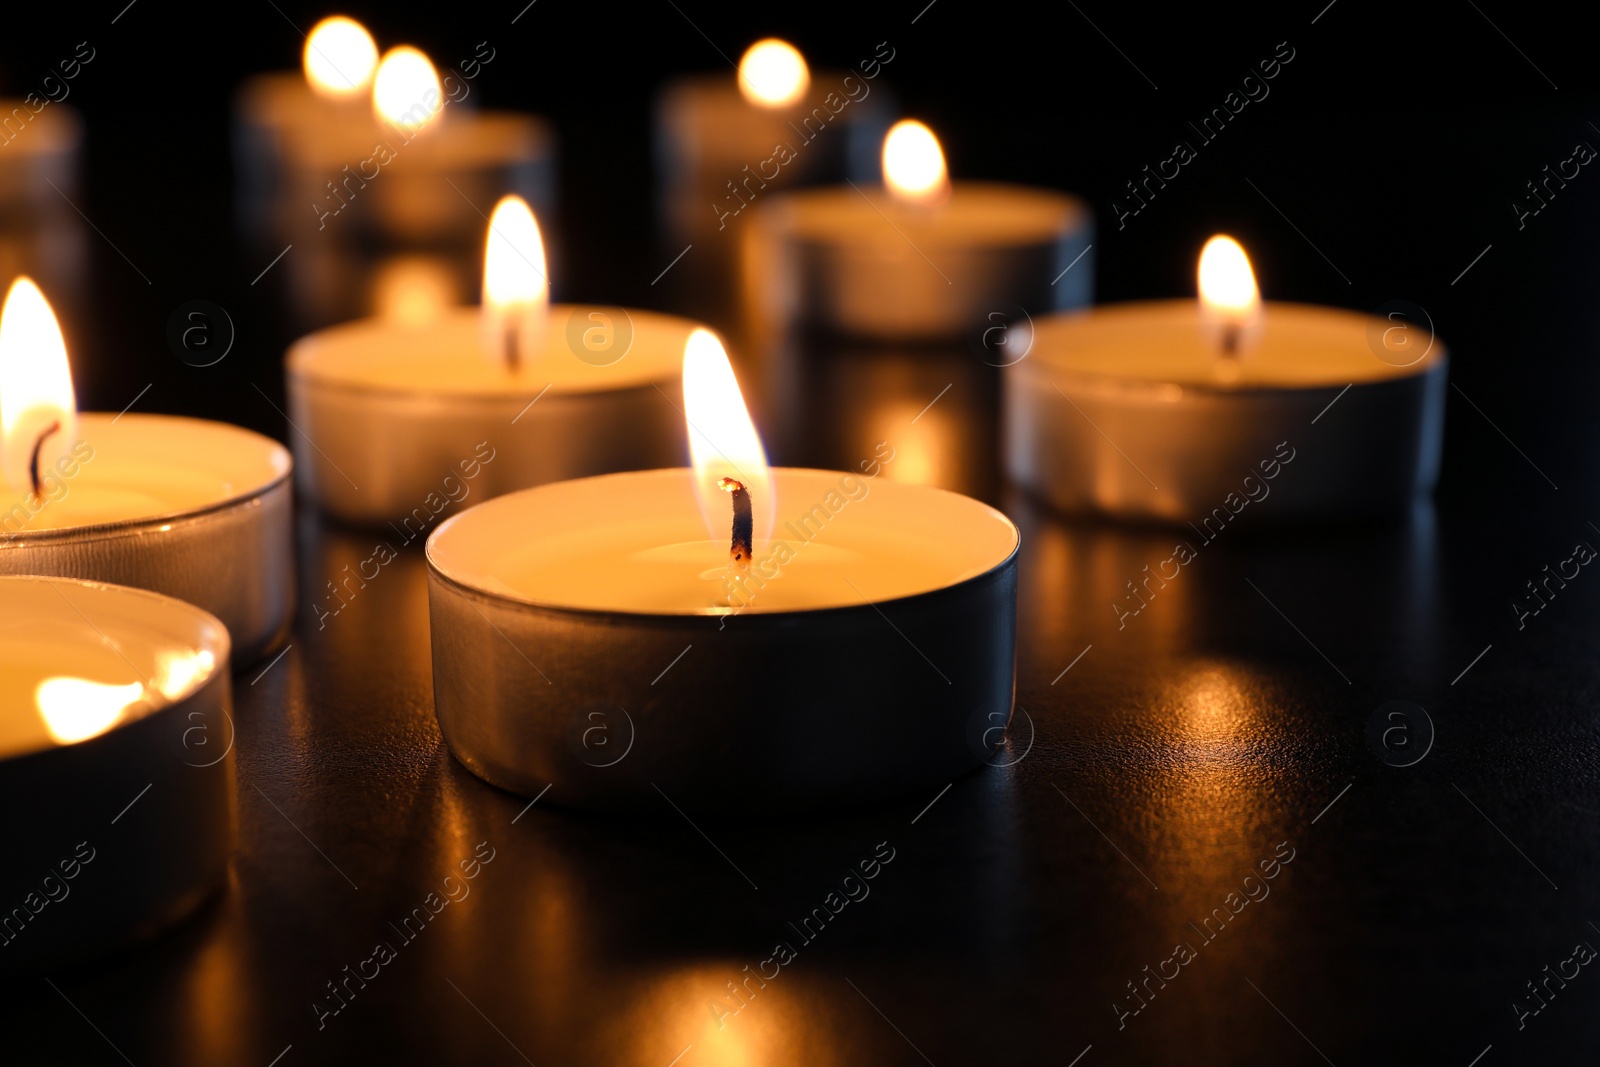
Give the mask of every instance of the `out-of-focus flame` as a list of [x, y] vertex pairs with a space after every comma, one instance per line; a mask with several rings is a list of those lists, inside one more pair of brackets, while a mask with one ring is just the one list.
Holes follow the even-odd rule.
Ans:
[[945, 159], [937, 138], [927, 126], [914, 120], [901, 120], [891, 128], [885, 138], [882, 149], [882, 169], [885, 184], [896, 199], [909, 203], [932, 204], [940, 202], [949, 194], [949, 184]]
[[548, 306], [549, 287], [542, 235], [531, 209], [521, 197], [509, 195], [502, 198], [491, 215], [486, 244], [481, 319], [485, 352], [493, 360], [514, 367], [526, 366], [539, 349]]
[[378, 66], [373, 85], [374, 111], [379, 120], [408, 132], [420, 131], [438, 118], [444, 107], [441, 84], [435, 67], [424, 53], [412, 46], [398, 46], [386, 52]]
[[810, 79], [808, 67], [801, 53], [787, 42], [776, 38], [767, 38], [750, 45], [741, 59], [738, 69], [738, 81], [744, 97], [754, 105], [770, 108], [786, 107], [799, 101], [809, 87]]
[[1236, 240], [1225, 235], [1217, 235], [1209, 239], [1203, 248], [1198, 263], [1198, 287], [1203, 327], [1220, 354], [1230, 360], [1248, 350], [1258, 339], [1262, 323], [1262, 303], [1248, 256]]
[[50, 305], [35, 283], [27, 277], [18, 277], [11, 286], [0, 314], [0, 470], [7, 485], [17, 490], [30, 490], [37, 447], [37, 470], [43, 473], [67, 456], [77, 441], [75, 399], [63, 336]]
[[68, 744], [87, 740], [112, 729], [127, 710], [145, 698], [145, 686], [137, 681], [120, 685], [103, 683], [70, 676], [54, 676], [41, 681], [35, 690], [35, 702], [49, 734], [57, 743]]
[[401, 255], [383, 263], [374, 275], [371, 303], [374, 317], [408, 325], [416, 325], [433, 320], [445, 309], [462, 301], [455, 278], [448, 266], [438, 257], [419, 255]]
[[714, 540], [727, 541], [731, 527], [729, 495], [718, 487], [724, 476], [741, 482], [749, 492], [754, 516], [754, 541], [758, 544], [770, 538], [775, 504], [772, 482], [762, 443], [748, 412], [731, 365], [720, 340], [708, 330], [695, 329], [685, 345], [683, 367], [684, 403], [695, 489], [708, 532]]
[[307, 38], [303, 54], [303, 69], [307, 82], [320, 95], [335, 99], [351, 98], [365, 91], [371, 83], [378, 63], [378, 52], [372, 36], [359, 22], [344, 16], [327, 17], [316, 24]]

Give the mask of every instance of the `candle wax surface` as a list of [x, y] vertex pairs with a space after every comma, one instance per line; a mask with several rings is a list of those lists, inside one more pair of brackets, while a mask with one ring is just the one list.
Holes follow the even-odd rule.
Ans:
[[973, 245], [1009, 246], [1039, 244], [1057, 241], [1062, 233], [1085, 222], [1083, 208], [1063, 194], [1020, 186], [974, 182], [954, 182], [946, 201], [928, 205], [903, 202], [885, 187], [841, 187], [802, 191], [785, 197], [783, 209], [788, 213], [788, 225], [799, 238], [829, 245], [911, 244], [938, 263], [936, 250], [950, 246], [966, 247]]
[[[1408, 328], [1418, 356], [1383, 349], [1383, 335], [1397, 323], [1361, 313], [1319, 306], [1266, 302], [1259, 342], [1238, 358], [1238, 377], [1230, 382], [1219, 373], [1220, 356], [1203, 329], [1199, 304], [1195, 299], [1120, 304], [1036, 319], [1033, 346], [1018, 368], [1028, 374], [1076, 376], [1222, 388], [1256, 387], [1317, 388], [1406, 377], [1426, 372], [1445, 358], [1444, 344], [1419, 327]], [[1408, 366], [1397, 365], [1414, 358], [1418, 361]]]
[[[91, 738], [191, 695], [226, 663], [227, 639], [218, 622], [191, 606], [143, 591], [57, 579], [25, 577], [0, 579], [0, 760]], [[38, 687], [48, 679], [66, 679], [91, 684], [70, 687], [41, 707]]]
[[[289, 373], [303, 379], [355, 389], [458, 396], [537, 395], [548, 387], [552, 395], [636, 387], [680, 377], [683, 348], [696, 324], [684, 319], [633, 309], [583, 305], [550, 305], [541, 341], [534, 346], [538, 354], [515, 371], [485, 352], [478, 307], [451, 309], [428, 323], [409, 325], [369, 319], [320, 331], [298, 341], [288, 352]], [[587, 334], [600, 351], [584, 348]]]
[[135, 414], [79, 413], [77, 464], [43, 477], [45, 492], [37, 498], [27, 489], [9, 489], [0, 499], [0, 546], [10, 537], [128, 521], [175, 517], [255, 495], [288, 475], [290, 460], [282, 446], [258, 434], [226, 424], [176, 417]]
[[[1016, 527], [998, 511], [958, 494], [849, 473], [776, 468], [771, 473], [776, 505], [771, 535], [757, 538], [749, 571], [730, 568], [728, 537], [712, 538], [701, 515], [689, 469], [637, 472], [558, 483], [497, 498], [447, 521], [428, 542], [429, 559], [441, 574], [471, 588], [532, 604], [567, 609], [666, 615], [791, 612], [862, 605], [946, 588], [1000, 566], [1019, 544]], [[747, 595], [728, 579], [746, 574], [752, 578]]]

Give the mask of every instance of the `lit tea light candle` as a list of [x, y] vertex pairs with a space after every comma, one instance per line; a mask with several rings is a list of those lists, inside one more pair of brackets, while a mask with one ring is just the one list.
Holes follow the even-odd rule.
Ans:
[[797, 327], [822, 333], [884, 341], [979, 340], [996, 324], [1089, 303], [1092, 291], [1093, 215], [1081, 200], [1051, 191], [982, 182], [950, 183], [941, 146], [932, 131], [919, 122], [903, 121], [891, 128], [882, 145], [883, 186], [845, 186], [790, 193], [774, 199], [761, 210], [747, 244], [745, 277], [748, 312], [759, 330], [784, 330]]
[[[941, 785], [993, 755], [1010, 713], [1014, 685], [1017, 528], [1003, 515], [977, 501], [942, 490], [889, 482], [871, 456], [849, 472], [769, 468], [722, 347], [713, 334], [697, 330], [683, 350], [683, 407], [694, 465], [561, 482], [499, 497], [454, 516], [435, 531], [427, 545], [435, 704], [444, 737], [461, 763], [493, 784], [531, 796], [553, 783], [551, 802], [604, 809], [660, 805], [659, 790], [687, 810], [722, 807], [735, 795], [752, 810], [818, 810]], [[587, 731], [606, 723], [616, 748], [600, 754]]]
[[235, 830], [228, 632], [217, 619], [186, 603], [145, 591], [61, 578], [0, 576], [0, 806], [29, 816], [7, 820], [6, 847], [0, 854], [0, 893], [8, 903], [0, 934], [0, 977], [54, 970], [123, 946], [183, 917], [224, 882]]
[[669, 256], [694, 246], [670, 277], [707, 303], [720, 303], [736, 292], [739, 245], [733, 234], [752, 213], [746, 209], [786, 187], [840, 179], [872, 180], [876, 147], [889, 123], [888, 91], [878, 79], [895, 52], [885, 45], [848, 71], [811, 71], [801, 52], [787, 42], [771, 37], [750, 45], [735, 70], [677, 79], [666, 86], [656, 100], [654, 149], [660, 182], [659, 209], [665, 250]]
[[537, 221], [525, 202], [509, 197], [495, 208], [486, 237], [482, 308], [452, 308], [421, 321], [365, 320], [313, 333], [288, 351], [288, 387], [302, 490], [333, 516], [355, 523], [429, 523], [448, 505], [571, 477], [674, 463], [682, 456], [681, 417], [673, 405], [683, 345], [695, 325], [686, 320], [639, 310], [587, 305], [549, 305], [547, 270]]
[[241, 187], [241, 211], [255, 229], [291, 242], [300, 237], [371, 245], [472, 243], [481, 222], [476, 205], [491, 204], [507, 193], [522, 195], [547, 212], [554, 208], [555, 169], [553, 132], [545, 121], [519, 113], [475, 109], [471, 99], [474, 80], [496, 57], [486, 44], [442, 73], [420, 49], [404, 44], [379, 53], [368, 32], [353, 20], [337, 17], [323, 20], [306, 41], [302, 73], [265, 75], [246, 81], [235, 109], [235, 156]]
[[1447, 360], [1445, 348], [1425, 324], [1325, 307], [1261, 301], [1248, 257], [1233, 239], [1219, 236], [1205, 244], [1198, 271], [1199, 299], [1115, 305], [1037, 320], [1030, 354], [1005, 372], [1005, 460], [1009, 477], [1060, 508], [1200, 524], [1214, 530], [1255, 501], [1278, 518], [1339, 518], [1400, 508], [1435, 485], [1441, 458]]
[[148, 589], [192, 602], [222, 619], [229, 628], [239, 664], [248, 663], [275, 646], [287, 632], [293, 603], [290, 455], [281, 445], [250, 431], [222, 423], [127, 412], [117, 415], [76, 412], [65, 344], [49, 303], [30, 279], [19, 278], [10, 286], [0, 323], [0, 574], [42, 574], [99, 580]]

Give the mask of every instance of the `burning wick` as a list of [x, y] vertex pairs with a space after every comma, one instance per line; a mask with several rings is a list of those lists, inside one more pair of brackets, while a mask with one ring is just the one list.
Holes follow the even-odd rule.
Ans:
[[718, 481], [718, 487], [732, 496], [733, 515], [730, 550], [730, 559], [733, 565], [743, 568], [748, 567], [752, 559], [753, 516], [751, 499], [748, 491], [742, 483], [732, 478], [724, 477]]
[[[50, 424], [35, 441], [32, 451], [29, 468], [30, 479], [33, 493], [36, 497], [42, 497], [42, 484], [39, 470], [42, 447], [46, 439], [60, 430], [61, 424], [58, 419]], [[748, 497], [743, 507], [746, 517], [746, 544], [748, 547], [749, 513]]]
[[518, 372], [520, 368], [519, 335], [516, 325], [508, 322], [504, 332], [504, 341], [503, 348], [506, 367], [512, 373]]
[[1224, 361], [1238, 360], [1242, 330], [1237, 323], [1228, 323], [1222, 327], [1220, 335], [1220, 353]]

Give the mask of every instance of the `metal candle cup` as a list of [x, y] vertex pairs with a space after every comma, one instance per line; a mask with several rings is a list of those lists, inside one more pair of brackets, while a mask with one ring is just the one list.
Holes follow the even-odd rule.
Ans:
[[695, 324], [674, 317], [602, 306], [556, 305], [550, 308], [536, 356], [514, 373], [484, 355], [479, 309], [458, 309], [416, 327], [368, 320], [314, 333], [293, 345], [288, 356], [288, 391], [301, 490], [324, 510], [345, 521], [366, 524], [401, 522], [440, 495], [444, 478], [461, 476], [460, 463], [476, 460], [484, 442], [494, 458], [478, 467], [470, 490], [479, 497], [585, 475], [680, 462], [684, 451], [682, 417], [675, 404], [683, 345]]
[[0, 857], [0, 976], [60, 969], [151, 935], [188, 913], [223, 883], [236, 829], [227, 632], [217, 619], [187, 604], [143, 591], [59, 578], [0, 576], [0, 801], [6, 846]]
[[893, 342], [985, 340], [985, 331], [1021, 317], [1088, 304], [1093, 290], [1093, 217], [1084, 202], [1061, 193], [991, 183], [957, 182], [943, 203], [925, 205], [898, 203], [881, 186], [828, 188], [789, 193], [775, 199], [760, 212], [747, 240], [745, 288], [750, 316], [759, 328], [780, 331], [795, 327], [854, 338]]
[[433, 122], [417, 131], [379, 123], [367, 95], [336, 102], [317, 95], [298, 72], [258, 76], [246, 82], [235, 104], [233, 137], [240, 211], [247, 224], [289, 240], [336, 237], [345, 241], [420, 243], [477, 239], [484, 211], [506, 192], [524, 195], [544, 216], [553, 214], [556, 183], [556, 137], [548, 122], [535, 116], [438, 102]]
[[1443, 344], [1421, 327], [1340, 309], [1281, 303], [1265, 304], [1260, 343], [1223, 376], [1196, 302], [1177, 300], [1119, 305], [1037, 320], [1030, 355], [1004, 372], [1004, 457], [1009, 478], [1059, 508], [1173, 522], [1199, 521], [1256, 494], [1253, 483], [1274, 501], [1266, 508], [1279, 519], [1327, 519], [1396, 510], [1435, 485], [1441, 458], [1447, 357]]
[[658, 203], [665, 252], [673, 256], [690, 244], [695, 249], [667, 280], [707, 305], [737, 301], [738, 229], [749, 217], [745, 210], [786, 188], [845, 178], [863, 182], [876, 178], [875, 152], [892, 113], [887, 88], [875, 80], [882, 72], [882, 57], [862, 61], [859, 72], [807, 71], [797, 52], [791, 56], [788, 85], [779, 71], [777, 85], [752, 66], [752, 57], [763, 44], [782, 52], [787, 46], [771, 40], [752, 47], [738, 73], [721, 72], [676, 79], [664, 88], [655, 102], [654, 155], [660, 180]]
[[61, 576], [130, 585], [187, 601], [218, 617], [229, 629], [237, 663], [245, 666], [276, 646], [287, 632], [293, 605], [293, 547], [289, 453], [275, 441], [228, 424], [160, 415], [86, 413], [77, 415], [81, 449], [70, 466], [50, 472], [43, 497], [19, 493], [0, 514], [0, 574]]
[[531, 796], [550, 786], [550, 802], [579, 808], [632, 809], [660, 805], [662, 793], [684, 810], [813, 811], [935, 788], [989, 759], [1003, 740], [1014, 691], [1017, 530], [1000, 512], [958, 494], [848, 473], [777, 468], [770, 471], [777, 518], [770, 539], [757, 539], [748, 571], [761, 585], [729, 586], [728, 540], [709, 541], [689, 469], [634, 472], [558, 483], [501, 497], [457, 515], [436, 529], [427, 546], [436, 711], [455, 758], [494, 785]]

